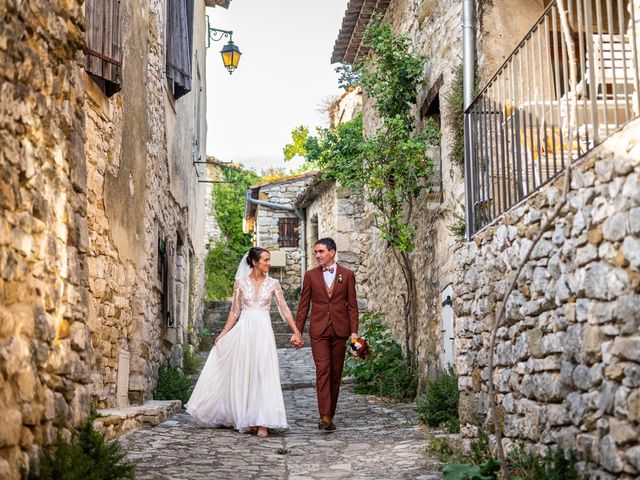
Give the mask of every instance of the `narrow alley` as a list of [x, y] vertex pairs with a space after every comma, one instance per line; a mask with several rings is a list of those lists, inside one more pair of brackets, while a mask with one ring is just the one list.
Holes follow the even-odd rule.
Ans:
[[182, 413], [154, 428], [137, 430], [120, 438], [120, 442], [129, 457], [136, 465], [136, 478], [140, 480], [175, 479], [195, 480], [216, 478], [233, 479], [382, 479], [416, 479], [425, 480], [440, 479], [440, 464], [425, 454], [426, 434], [423, 424], [419, 426], [414, 404], [388, 404], [374, 397], [355, 394], [351, 384], [343, 385], [336, 415], [337, 431], [330, 433], [320, 433], [316, 427], [317, 415], [314, 383], [314, 371], [310, 348], [295, 349], [283, 348], [279, 350], [281, 378], [290, 431], [284, 434], [272, 434], [266, 439], [228, 429], [213, 429], [198, 427], [187, 413]]

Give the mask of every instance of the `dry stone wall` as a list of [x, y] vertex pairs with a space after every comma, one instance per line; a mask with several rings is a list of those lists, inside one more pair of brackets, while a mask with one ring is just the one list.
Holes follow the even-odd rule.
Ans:
[[[198, 212], [204, 210], [210, 189], [197, 183], [195, 168], [190, 162], [195, 137], [194, 101], [204, 102], [204, 97], [194, 95], [199, 86], [195, 77], [193, 91], [176, 101], [168, 90], [165, 74], [165, 2], [152, 1], [137, 9], [123, 3], [123, 58], [127, 68], [123, 70], [123, 90], [107, 99], [87, 76], [87, 166], [89, 181], [89, 222], [90, 324], [93, 344], [97, 353], [92, 376], [92, 394], [101, 408], [115, 407], [121, 403], [140, 403], [151, 398], [158, 366], [169, 360], [172, 365], [181, 365], [185, 343], [196, 341], [194, 333], [202, 323], [203, 313], [202, 303], [204, 286], [205, 220]], [[158, 241], [164, 239], [167, 246], [170, 283], [168, 303], [173, 326], [163, 319], [161, 297], [163, 285], [159, 277]], [[203, 41], [201, 28], [194, 29], [195, 65], [203, 62], [204, 53], [197, 48]], [[196, 18], [204, 16], [204, 4], [196, 3]]]
[[[636, 120], [576, 164], [567, 205], [559, 218], [536, 247], [507, 303], [506, 322], [498, 330], [494, 381], [499, 407], [499, 420], [509, 441], [521, 441], [539, 450], [550, 445], [559, 445], [577, 450], [583, 458], [588, 456], [596, 465], [591, 478], [637, 478], [640, 473], [640, 226], [640, 121]], [[457, 251], [454, 306], [458, 318], [456, 335], [457, 365], [461, 395], [460, 411], [463, 436], [473, 437], [479, 426], [487, 427], [488, 344], [496, 309], [524, 253], [561, 195], [564, 178], [559, 179], [504, 215]]]
[[89, 244], [87, 220], [87, 173], [85, 168], [83, 103], [84, 81], [80, 73], [84, 29], [80, 3], [53, 1], [7, 2], [0, 3], [0, 394], [0, 479], [18, 479], [41, 445], [53, 443], [59, 430], [82, 424], [89, 410], [89, 363], [92, 355], [86, 322], [89, 301], [87, 255]]

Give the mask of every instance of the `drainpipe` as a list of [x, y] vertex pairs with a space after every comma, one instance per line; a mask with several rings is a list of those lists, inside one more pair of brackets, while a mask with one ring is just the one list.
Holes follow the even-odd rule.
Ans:
[[[475, 78], [475, 42], [476, 30], [475, 7], [475, 0], [463, 0], [463, 88], [464, 110], [466, 110], [473, 100]], [[473, 233], [474, 215], [472, 202], [473, 150], [471, 147], [470, 122], [469, 116], [464, 115], [464, 173], [465, 179], [466, 231], [465, 236], [468, 241]]]
[[305, 214], [303, 210], [298, 209], [293, 206], [282, 204], [258, 200], [251, 197], [251, 190], [247, 190], [246, 197], [246, 201], [252, 204], [269, 208], [289, 211], [294, 213], [300, 221], [301, 249], [301, 286], [306, 270], [306, 225]]

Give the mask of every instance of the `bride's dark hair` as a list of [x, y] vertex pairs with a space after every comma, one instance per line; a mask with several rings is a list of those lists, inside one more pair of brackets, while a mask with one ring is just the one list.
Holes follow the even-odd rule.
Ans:
[[253, 268], [254, 264], [259, 262], [260, 257], [264, 252], [268, 252], [269, 251], [265, 249], [260, 247], [252, 247], [248, 252], [246, 261], [251, 268]]

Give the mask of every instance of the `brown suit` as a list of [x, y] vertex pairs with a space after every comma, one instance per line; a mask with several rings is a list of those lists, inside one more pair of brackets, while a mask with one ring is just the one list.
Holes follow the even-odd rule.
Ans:
[[358, 333], [358, 311], [355, 284], [355, 276], [353, 272], [337, 264], [336, 273], [333, 285], [329, 289], [326, 285], [321, 267], [314, 268], [306, 272], [296, 317], [296, 324], [299, 331], [303, 332], [309, 309], [311, 310], [309, 330], [312, 352], [316, 368], [316, 385], [318, 404], [320, 415], [334, 416], [339, 392], [346, 348], [346, 340], [352, 333]]

